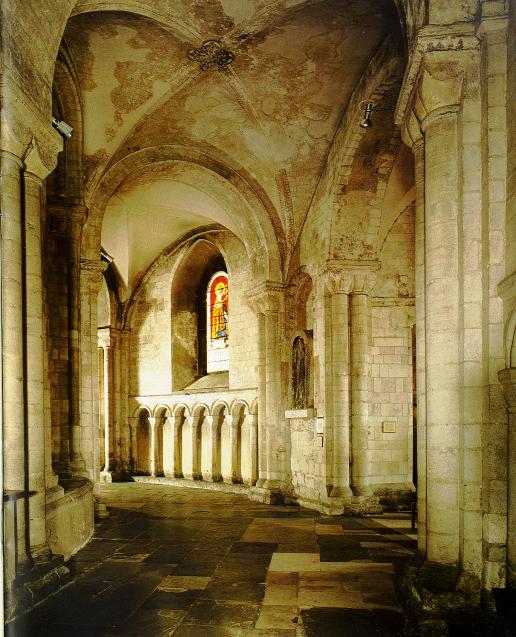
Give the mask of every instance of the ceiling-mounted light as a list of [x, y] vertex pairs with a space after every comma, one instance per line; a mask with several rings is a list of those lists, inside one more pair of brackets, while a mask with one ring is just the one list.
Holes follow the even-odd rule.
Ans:
[[64, 121], [58, 121], [56, 118], [52, 117], [52, 124], [55, 129], [65, 138], [69, 139], [72, 135], [73, 128]]

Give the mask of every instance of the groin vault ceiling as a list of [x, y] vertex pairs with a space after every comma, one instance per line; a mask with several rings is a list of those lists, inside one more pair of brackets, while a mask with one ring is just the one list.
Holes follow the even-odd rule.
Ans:
[[[335, 134], [354, 88], [385, 37], [400, 25], [392, 3], [374, 0], [192, 0], [170, 0], [107, 2], [78, 1], [62, 40], [79, 83], [83, 114], [85, 193], [91, 195], [107, 170], [131, 154], [149, 147], [172, 146], [196, 151], [229, 167], [257, 186], [274, 210], [287, 245], [292, 245], [308, 209]], [[182, 164], [171, 170], [145, 171], [125, 183], [107, 208], [102, 240], [108, 250], [118, 250], [127, 231], [126, 249], [132, 243], [133, 256], [114, 255], [125, 269], [126, 283], [139, 274], [165, 246], [196, 225], [217, 222], [230, 227], [231, 212], [226, 209], [234, 195], [222, 196], [216, 180], [203, 177], [201, 167]], [[152, 227], [166, 229], [158, 233], [148, 226], [152, 214]], [[149, 241], [133, 240], [148, 235]]]

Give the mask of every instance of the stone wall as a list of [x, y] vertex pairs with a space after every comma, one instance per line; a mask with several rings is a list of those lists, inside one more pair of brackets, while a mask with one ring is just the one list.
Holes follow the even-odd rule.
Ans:
[[134, 304], [132, 311], [132, 321], [130, 339], [130, 379], [129, 392], [134, 395], [157, 394], [168, 394], [172, 389], [172, 362], [171, 358], [172, 348], [171, 341], [172, 337], [171, 314], [171, 290], [172, 274], [171, 265], [168, 260], [163, 260], [155, 269], [142, 288]]
[[413, 389], [411, 328], [407, 324], [407, 307], [380, 307], [372, 307], [372, 361], [371, 370], [372, 382], [369, 424], [369, 444], [371, 464], [370, 484], [398, 484], [402, 486], [412, 480], [412, 405]]
[[371, 311], [372, 329], [371, 353], [372, 357], [371, 374], [372, 379], [369, 421], [369, 444], [371, 464], [371, 485], [396, 485], [400, 488], [406, 488], [412, 481], [413, 449], [413, 393], [414, 383], [412, 362], [414, 354], [413, 350], [412, 327], [415, 323], [414, 292], [414, 205], [409, 205], [393, 223], [380, 252], [381, 269], [378, 274]]

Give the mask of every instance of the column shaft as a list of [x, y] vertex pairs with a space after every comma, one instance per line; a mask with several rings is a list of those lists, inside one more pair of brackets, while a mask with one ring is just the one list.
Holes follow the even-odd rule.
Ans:
[[102, 280], [102, 274], [105, 268], [105, 264], [99, 261], [82, 261], [81, 266], [81, 311], [80, 315], [81, 325], [80, 333], [81, 351], [81, 408], [80, 431], [80, 448], [85, 467], [83, 474], [98, 485], [99, 475], [99, 412], [98, 351], [97, 316], [97, 296]]
[[281, 391], [279, 372], [279, 345], [277, 336], [278, 330], [278, 313], [273, 311], [266, 311], [264, 316], [265, 330], [265, 343], [266, 411], [265, 419], [266, 425], [267, 471], [267, 482], [266, 486], [274, 488], [279, 486], [284, 475], [284, 465], [285, 448], [279, 418], [279, 406]]
[[370, 390], [370, 371], [368, 297], [366, 293], [353, 292], [350, 299], [351, 313], [351, 381], [352, 465], [351, 476], [352, 488], [354, 495], [367, 496], [371, 494], [371, 489], [369, 485], [369, 473], [370, 467], [368, 445], [368, 406]]
[[150, 437], [149, 453], [150, 457], [150, 475], [154, 478], [156, 475], [156, 447], [157, 449], [156, 440], [156, 417], [149, 417]]
[[118, 332], [115, 337], [113, 357], [113, 385], [112, 398], [113, 420], [113, 438], [112, 457], [114, 464], [114, 469], [120, 469], [119, 465], [121, 458], [121, 412], [122, 398], [121, 394], [122, 380], [121, 366], [122, 350], [122, 340]]
[[331, 382], [333, 435], [333, 487], [331, 495], [338, 497], [348, 497], [352, 495], [350, 484], [350, 434], [349, 353], [349, 295], [344, 292], [336, 292], [331, 297], [331, 319], [329, 328], [331, 329]]
[[421, 554], [426, 554], [426, 492], [427, 488], [426, 481], [426, 378], [425, 333], [425, 231], [424, 168], [424, 139], [420, 138], [413, 146], [415, 169], [416, 198], [415, 203], [415, 274], [416, 302], [416, 390], [417, 400], [416, 423], [417, 449], [417, 487], [418, 509], [418, 549]]
[[262, 488], [267, 476], [267, 471], [266, 416], [266, 376], [265, 353], [265, 316], [260, 312], [257, 316], [258, 322], [258, 336], [259, 340], [258, 347], [258, 354], [259, 358], [258, 367], [258, 477], [257, 486]]
[[46, 445], [44, 403], [44, 347], [42, 270], [41, 229], [41, 179], [25, 172], [24, 186], [25, 198], [25, 267], [26, 287], [25, 291], [27, 375], [26, 385], [28, 470], [29, 488], [33, 493], [29, 501], [30, 519], [30, 541], [32, 557], [49, 553], [46, 537], [45, 507], [46, 503], [45, 464], [45, 449]]
[[132, 417], [129, 420], [130, 444], [130, 456], [129, 465], [131, 470], [136, 471], [138, 468], [138, 453], [137, 438], [138, 418]]
[[104, 464], [103, 473], [110, 473], [110, 463], [112, 455], [112, 442], [113, 416], [112, 401], [113, 379], [113, 348], [109, 346], [103, 346], [103, 363], [104, 367], [103, 374], [103, 388], [104, 426]]
[[427, 556], [429, 560], [445, 563], [457, 563], [459, 559], [459, 450], [460, 446], [459, 425], [460, 416], [459, 401], [459, 351], [460, 329], [459, 317], [458, 216], [458, 195], [457, 116], [454, 111], [429, 116], [423, 123], [425, 131], [425, 239], [426, 385], [427, 479]]
[[[0, 191], [2, 216], [1, 220], [2, 304], [2, 361], [3, 435], [3, 454], [4, 490], [26, 491], [25, 471], [24, 392], [24, 329], [22, 275], [23, 262], [20, 171], [21, 161], [13, 155], [4, 151], [1, 156], [2, 187]], [[15, 544], [18, 556], [18, 568], [26, 568], [29, 563], [25, 535], [25, 501], [22, 497], [11, 505], [17, 509], [17, 538], [6, 537], [6, 542]]]
[[83, 474], [85, 467], [81, 452], [80, 401], [80, 353], [79, 330], [79, 305], [80, 301], [79, 272], [79, 256], [82, 219], [77, 219], [72, 211], [68, 225], [68, 344], [69, 366], [69, 408], [70, 440], [70, 457], [72, 473]]
[[128, 463], [130, 458], [130, 432], [128, 422], [129, 418], [128, 413], [128, 397], [129, 391], [128, 387], [129, 381], [128, 373], [129, 367], [128, 355], [129, 341], [127, 332], [122, 332], [120, 336], [120, 458], [124, 463]]

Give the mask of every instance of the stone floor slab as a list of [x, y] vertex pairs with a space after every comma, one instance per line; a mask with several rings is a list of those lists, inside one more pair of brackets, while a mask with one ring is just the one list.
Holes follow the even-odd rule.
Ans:
[[[393, 628], [401, 617], [394, 590], [394, 565], [411, 555], [411, 541], [403, 527], [393, 528], [391, 520], [337, 516], [326, 518], [319, 513], [295, 507], [275, 507], [249, 501], [240, 495], [141, 483], [110, 484], [102, 486], [102, 493], [111, 515], [96, 525], [94, 539], [69, 562], [74, 580], [64, 589], [6, 628], [8, 637], [212, 637], [339, 637], [394, 637]], [[384, 633], [377, 633], [382, 620], [386, 627]], [[394, 518], [394, 523], [407, 524], [407, 520]]]

